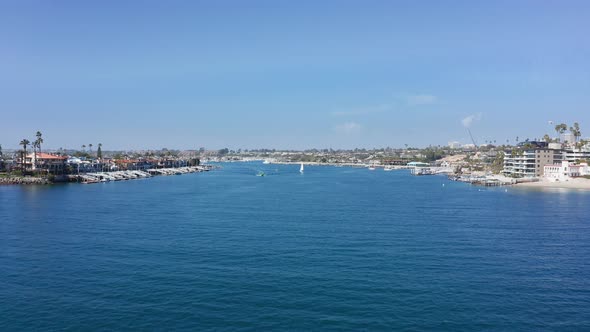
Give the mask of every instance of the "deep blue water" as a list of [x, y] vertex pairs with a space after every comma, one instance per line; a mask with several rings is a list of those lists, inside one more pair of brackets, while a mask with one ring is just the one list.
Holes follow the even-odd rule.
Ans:
[[[91, 185], [18, 186], [0, 187], [0, 331], [25, 330], [351, 330], [431, 330], [435, 331], [516, 330], [590, 330], [590, 193], [571, 191], [544, 192], [509, 188], [488, 189], [451, 182], [440, 176], [413, 177], [406, 172], [327, 167], [307, 167], [305, 174], [299, 175], [297, 165], [284, 166], [236, 163], [214, 172]], [[259, 168], [267, 171], [267, 177], [254, 176]]]

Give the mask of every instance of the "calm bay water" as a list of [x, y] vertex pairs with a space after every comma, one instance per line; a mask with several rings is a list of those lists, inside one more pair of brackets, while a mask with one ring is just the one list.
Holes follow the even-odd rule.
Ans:
[[[340, 330], [590, 330], [590, 193], [570, 191], [545, 192], [508, 188], [488, 189], [451, 182], [440, 176], [412, 177], [406, 172], [327, 167], [307, 167], [304, 175], [298, 174], [299, 165], [263, 165], [259, 163], [233, 163], [215, 172], [90, 185], [0, 187], [0, 330]], [[257, 170], [265, 170], [269, 176], [256, 177]]]

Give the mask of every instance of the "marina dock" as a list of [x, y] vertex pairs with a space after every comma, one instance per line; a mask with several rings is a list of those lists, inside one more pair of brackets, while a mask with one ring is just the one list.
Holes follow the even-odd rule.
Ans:
[[174, 168], [155, 168], [143, 170], [127, 170], [107, 172], [99, 172], [69, 175], [70, 182], [76, 182], [88, 184], [115, 181], [150, 178], [151, 177], [160, 175], [164, 176], [175, 175], [181, 175], [191, 173], [206, 172], [212, 170], [216, 166], [206, 165], [200, 166], [190, 166]]

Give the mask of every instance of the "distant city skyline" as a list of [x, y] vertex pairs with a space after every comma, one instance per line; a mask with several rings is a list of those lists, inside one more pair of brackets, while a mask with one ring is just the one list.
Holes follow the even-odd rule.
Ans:
[[0, 3], [0, 145], [5, 149], [16, 149], [21, 138], [33, 138], [37, 130], [43, 131], [45, 149], [78, 149], [83, 145], [103, 143], [103, 150], [228, 148], [243, 149], [369, 148], [440, 145], [455, 141], [469, 143], [468, 126], [478, 142], [541, 138], [545, 134], [557, 136], [550, 122], [580, 123], [583, 137], [590, 137], [590, 46], [586, 35], [590, 28], [590, 3], [583, 1], [543, 2], [538, 1], [484, 2], [299, 1], [295, 2], [250, 1], [190, 2], [117, 2], [33, 1]]

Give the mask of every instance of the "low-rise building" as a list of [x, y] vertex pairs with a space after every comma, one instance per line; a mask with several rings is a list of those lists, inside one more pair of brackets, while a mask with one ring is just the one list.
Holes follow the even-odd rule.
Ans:
[[559, 164], [545, 165], [544, 168], [544, 178], [554, 182], [561, 181], [567, 181], [572, 178], [586, 175], [590, 175], [590, 171], [587, 163], [575, 164], [568, 161], [563, 161]]

